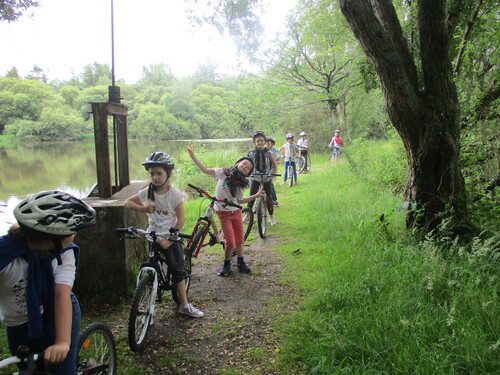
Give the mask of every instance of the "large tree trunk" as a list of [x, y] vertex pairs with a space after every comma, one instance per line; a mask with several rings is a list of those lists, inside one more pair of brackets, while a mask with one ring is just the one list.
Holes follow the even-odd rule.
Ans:
[[452, 77], [451, 65], [448, 53], [448, 36], [445, 23], [445, 0], [419, 0], [419, 31], [423, 86], [421, 91], [416, 67], [408, 47], [391, 0], [340, 0], [341, 9], [362, 47], [374, 66], [380, 80], [389, 117], [402, 139], [407, 152], [409, 163], [409, 173], [405, 196], [406, 200], [416, 203], [418, 210], [409, 210], [407, 217], [407, 226], [417, 225], [426, 231], [434, 229], [439, 222], [443, 212], [448, 211], [457, 224], [463, 222], [467, 215], [464, 183], [459, 164], [459, 107], [456, 90]]

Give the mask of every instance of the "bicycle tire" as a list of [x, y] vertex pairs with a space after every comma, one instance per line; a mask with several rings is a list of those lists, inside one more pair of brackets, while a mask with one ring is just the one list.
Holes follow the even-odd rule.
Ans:
[[204, 234], [205, 230], [205, 226], [201, 225], [197, 228], [197, 229], [190, 246], [189, 251], [191, 255], [191, 257], [193, 257], [195, 253], [199, 243], [201, 239]]
[[[186, 273], [185, 280], [185, 286], [186, 296], [188, 293], [191, 281], [192, 259], [190, 250], [185, 247], [183, 247], [184, 257], [184, 268]], [[180, 300], [178, 295], [177, 292], [176, 286], [172, 281], [172, 291], [171, 289], [173, 301], [174, 300], [177, 304], [180, 304]]]
[[259, 236], [264, 239], [265, 237], [266, 239], [267, 223], [266, 221], [267, 215], [266, 201], [264, 197], [262, 197], [258, 199], [258, 200], [256, 208], [256, 212], [258, 228]]
[[298, 159], [298, 171], [297, 171], [300, 175], [305, 170], [307, 163], [306, 157], [302, 156]]
[[288, 166], [288, 176], [289, 180], [288, 181], [289, 187], [292, 187], [293, 185], [294, 176], [293, 173], [293, 168], [290, 164], [290, 166]]
[[77, 373], [84, 375], [90, 374], [105, 375], [115, 375], [117, 371], [117, 359], [116, 344], [114, 336], [109, 327], [102, 323], [97, 322], [89, 325], [80, 333], [77, 348]]
[[128, 333], [128, 338], [130, 349], [134, 352], [139, 352], [143, 350], [147, 339], [152, 318], [150, 301], [156, 302], [156, 296], [152, 296], [153, 290], [153, 274], [148, 274], [140, 279], [138, 283], [135, 291], [129, 318]]
[[242, 217], [245, 217], [246, 214], [248, 214], [248, 218], [246, 222], [245, 221], [243, 222], [244, 232], [244, 240], [246, 241], [250, 233], [253, 226], [254, 220], [254, 215], [252, 210], [248, 207], [244, 207], [242, 210]]

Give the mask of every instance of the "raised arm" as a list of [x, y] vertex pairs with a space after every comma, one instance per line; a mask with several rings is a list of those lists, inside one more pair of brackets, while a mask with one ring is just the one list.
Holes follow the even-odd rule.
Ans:
[[206, 167], [204, 164], [199, 161], [195, 155], [194, 151], [194, 147], [190, 146], [188, 146], [187, 150], [189, 154], [190, 157], [197, 167], [204, 173], [208, 175], [215, 176], [215, 169]]

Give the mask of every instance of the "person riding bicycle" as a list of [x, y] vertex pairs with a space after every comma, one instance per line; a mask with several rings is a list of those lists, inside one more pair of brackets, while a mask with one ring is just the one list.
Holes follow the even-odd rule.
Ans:
[[[281, 158], [281, 153], [274, 147], [275, 143], [275, 142], [274, 138], [270, 136], [266, 136], [266, 146], [268, 150], [272, 153], [275, 159], [277, 164], [278, 164]], [[274, 186], [274, 182], [273, 181], [272, 188], [272, 199], [273, 203], [275, 206], [279, 206], [276, 193]]]
[[297, 142], [297, 146], [299, 147], [302, 156], [307, 157], [309, 149], [309, 145], [307, 137], [308, 135], [308, 133], [304, 131], [302, 131], [299, 136], [300, 136], [300, 138]]
[[[181, 231], [185, 221], [184, 204], [185, 198], [184, 194], [170, 183], [175, 164], [173, 158], [168, 154], [160, 151], [151, 153], [142, 164], [149, 174], [151, 179], [149, 186], [139, 191], [139, 193], [127, 199], [124, 203], [124, 207], [138, 211], [147, 213], [149, 225], [147, 231], [168, 232], [172, 227], [177, 231]], [[168, 265], [172, 271], [173, 279], [179, 299], [179, 313], [196, 318], [204, 317], [204, 313], [188, 302], [185, 286], [184, 251], [181, 243], [168, 241], [167, 239], [157, 239], [158, 244], [165, 250]]]
[[[191, 159], [198, 168], [204, 173], [214, 177], [218, 180], [217, 182], [215, 195], [217, 199], [225, 199], [235, 204], [244, 204], [263, 196], [266, 194], [263, 188], [253, 195], [247, 197], [243, 197], [244, 188], [248, 185], [248, 178], [251, 174], [254, 168], [254, 163], [252, 159], [246, 156], [240, 157], [231, 168], [209, 168], [199, 161], [195, 155], [194, 148], [190, 145], [187, 150]], [[217, 202], [216, 209], [225, 238], [224, 257], [224, 262], [219, 271], [219, 276], [228, 276], [231, 268], [232, 251], [236, 248], [237, 262], [237, 267], [244, 272], [251, 272], [251, 268], [245, 263], [243, 254], [244, 236], [242, 214], [242, 210], [232, 206]]]
[[72, 290], [79, 258], [79, 247], [73, 243], [76, 232], [96, 223], [96, 211], [82, 200], [62, 191], [51, 190], [38, 192], [23, 199], [13, 210], [17, 222], [10, 227], [7, 234], [0, 238], [0, 319], [6, 326], [7, 338], [10, 351], [13, 356], [20, 345], [26, 345], [34, 353], [44, 352], [43, 357], [46, 363], [41, 365], [52, 374], [76, 375], [77, 348], [81, 316], [79, 304]]
[[288, 166], [291, 165], [293, 169], [294, 181], [295, 179], [294, 185], [298, 185], [297, 184], [296, 159], [301, 157], [301, 152], [297, 145], [294, 142], [294, 135], [291, 133], [287, 133], [285, 137], [286, 138], [286, 142], [283, 146], [278, 149], [280, 151], [284, 150], [284, 157], [285, 161], [284, 166], [284, 178], [281, 184], [285, 184], [288, 177]]
[[[251, 176], [250, 195], [254, 194], [260, 189], [261, 182], [267, 195], [267, 207], [269, 214], [269, 220], [271, 225], [276, 225], [276, 222], [273, 216], [274, 209], [272, 189], [276, 178], [272, 176], [266, 176], [256, 175], [254, 172], [272, 174], [277, 174], [278, 167], [273, 155], [266, 147], [266, 139], [265, 135], [262, 131], [258, 131], [253, 134], [252, 140], [256, 148], [248, 153], [248, 155], [253, 161], [254, 165], [254, 169]], [[254, 201], [253, 200], [248, 203], [248, 208], [253, 208]]]
[[340, 130], [336, 129], [338, 130], [335, 130], [334, 135], [331, 140], [328, 146], [330, 148], [337, 148], [339, 151], [341, 146], [342, 148], [342, 140], [340, 136]]

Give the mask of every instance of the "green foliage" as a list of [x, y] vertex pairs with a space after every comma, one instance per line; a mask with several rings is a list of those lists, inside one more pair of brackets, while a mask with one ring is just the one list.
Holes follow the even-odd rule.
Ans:
[[[381, 212], [391, 211], [398, 201], [386, 191], [374, 188], [371, 183], [360, 179], [342, 161], [330, 167], [315, 160], [318, 170], [303, 177], [293, 190], [277, 187], [281, 210], [276, 215], [286, 239], [277, 251], [286, 258], [287, 266], [282, 282], [291, 283], [298, 297], [291, 303], [289, 296], [278, 309], [293, 310], [275, 325], [279, 341], [279, 368], [289, 370], [300, 368], [302, 374], [403, 374], [498, 373], [499, 327], [496, 323], [500, 312], [498, 297], [498, 242], [493, 239], [478, 239], [467, 248], [456, 243], [456, 257], [443, 257], [442, 245], [430, 239], [420, 244], [404, 235], [404, 214], [395, 212], [382, 223], [379, 219]], [[379, 178], [376, 170], [374, 176], [367, 176], [370, 182]], [[382, 156], [381, 152], [373, 150], [369, 153]], [[301, 232], [300, 243], [295, 238]], [[373, 170], [367, 167], [367, 175]]]

